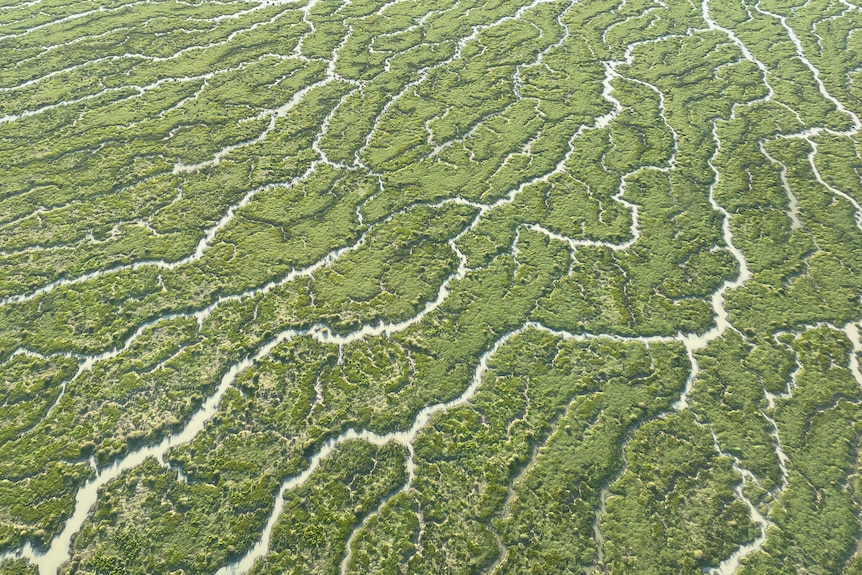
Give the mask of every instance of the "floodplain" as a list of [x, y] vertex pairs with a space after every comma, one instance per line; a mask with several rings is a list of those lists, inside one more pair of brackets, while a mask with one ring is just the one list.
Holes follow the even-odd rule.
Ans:
[[862, 574], [862, 334], [862, 6], [847, 0], [30, 0], [0, 0], [0, 573], [12, 575], [527, 574]]

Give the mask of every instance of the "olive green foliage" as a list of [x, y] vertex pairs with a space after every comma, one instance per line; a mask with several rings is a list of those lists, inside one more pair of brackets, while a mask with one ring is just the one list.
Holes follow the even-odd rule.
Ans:
[[345, 444], [322, 466], [319, 480], [315, 475], [303, 487], [285, 494], [285, 510], [273, 534], [272, 553], [266, 560], [255, 566], [251, 573], [336, 573], [343, 551], [343, 543], [359, 519], [373, 511], [380, 500], [400, 487], [406, 479], [406, 472], [403, 465], [404, 449], [391, 443], [377, 450], [366, 444], [356, 446], [351, 442]]
[[789, 471], [787, 487], [768, 504], [775, 522], [763, 551], [753, 556], [743, 574], [793, 572], [800, 569], [819, 574], [839, 572], [846, 563], [846, 572], [853, 573], [853, 561], [847, 561], [856, 551], [859, 527], [858, 512], [860, 502], [857, 446], [859, 431], [861, 390], [859, 384], [841, 363], [852, 352], [842, 334], [826, 328], [811, 330], [789, 341], [799, 367], [792, 396], [776, 400], [775, 419], [781, 432], [782, 445], [793, 464]]
[[756, 531], [749, 521], [747, 505], [735, 498], [731, 487], [737, 478], [727, 457], [717, 457], [709, 431], [697, 424], [689, 413], [646, 423], [626, 448], [626, 472], [610, 486], [612, 495], [607, 502], [607, 518], [605, 522], [607, 562], [611, 571], [617, 573], [655, 574], [669, 572], [691, 572], [716, 564], [735, 550], [736, 540], [754, 540]]
[[[250, 573], [616, 573], [862, 574], [862, 477], [859, 466], [862, 389], [862, 135], [862, 9], [844, 0], [667, 0], [496, 0], [350, 1], [0, 0], [0, 573], [36, 574], [31, 558], [47, 549], [67, 575], [213, 573], [254, 553]], [[83, 524], [69, 523], [69, 558], [55, 540], [73, 516], [79, 491], [144, 447], [155, 453], [102, 485]]]
[[26, 560], [22, 559], [13, 561], [7, 560], [0, 563], [0, 568], [2, 568], [4, 574], [13, 575], [38, 575], [38, 570], [35, 566], [28, 564]]

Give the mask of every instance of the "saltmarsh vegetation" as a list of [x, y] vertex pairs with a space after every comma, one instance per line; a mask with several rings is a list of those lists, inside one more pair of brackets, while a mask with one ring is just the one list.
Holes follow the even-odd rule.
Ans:
[[[862, 8], [845, 1], [711, 0], [696, 2], [525, 0], [143, 2], [38, 1], [0, 4], [0, 402], [0, 571], [11, 574], [196, 573], [461, 573], [862, 573], [859, 458], [862, 338], [862, 161], [860, 150]], [[155, 456], [128, 465], [143, 448]]]

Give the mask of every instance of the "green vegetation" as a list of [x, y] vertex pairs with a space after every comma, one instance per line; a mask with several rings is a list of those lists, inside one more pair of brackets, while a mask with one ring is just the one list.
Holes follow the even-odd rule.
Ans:
[[38, 569], [34, 566], [28, 564], [26, 560], [22, 559], [13, 561], [11, 560], [0, 562], [0, 567], [2, 567], [4, 574], [13, 575], [38, 575]]
[[[782, 568], [827, 574], [839, 571], [856, 550], [859, 533], [858, 511], [859, 507], [858, 442], [860, 414], [859, 400], [862, 395], [859, 384], [841, 363], [851, 351], [844, 335], [828, 328], [812, 329], [788, 341], [798, 361], [799, 371], [795, 379], [796, 386], [790, 398], [776, 400], [775, 420], [780, 430], [784, 449], [792, 462], [786, 487], [769, 505], [775, 524], [769, 531], [763, 551], [753, 556], [743, 572], [747, 574], [781, 572]], [[852, 562], [848, 562], [846, 572], [852, 573]]]
[[735, 497], [731, 487], [738, 478], [727, 457], [717, 457], [708, 431], [697, 424], [689, 414], [682, 414], [646, 423], [627, 447], [626, 457], [627, 467], [622, 477], [610, 486], [612, 495], [607, 502], [607, 517], [603, 524], [607, 539], [605, 547], [609, 569], [616, 573], [645, 573], [692, 572], [718, 563], [733, 552], [740, 543], [754, 539], [756, 530], [749, 520], [746, 505]]
[[362, 573], [861, 574], [862, 570], [862, 411], [862, 51], [862, 9], [844, 0], [669, 0], [496, 0], [350, 1], [0, 0], [0, 500], [0, 572], [5, 575], [218, 573]]

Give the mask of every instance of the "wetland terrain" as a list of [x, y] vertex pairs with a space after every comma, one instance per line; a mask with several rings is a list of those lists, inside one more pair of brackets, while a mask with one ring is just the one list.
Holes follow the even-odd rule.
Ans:
[[555, 574], [862, 575], [862, 5], [844, 0], [0, 0], [0, 575]]

